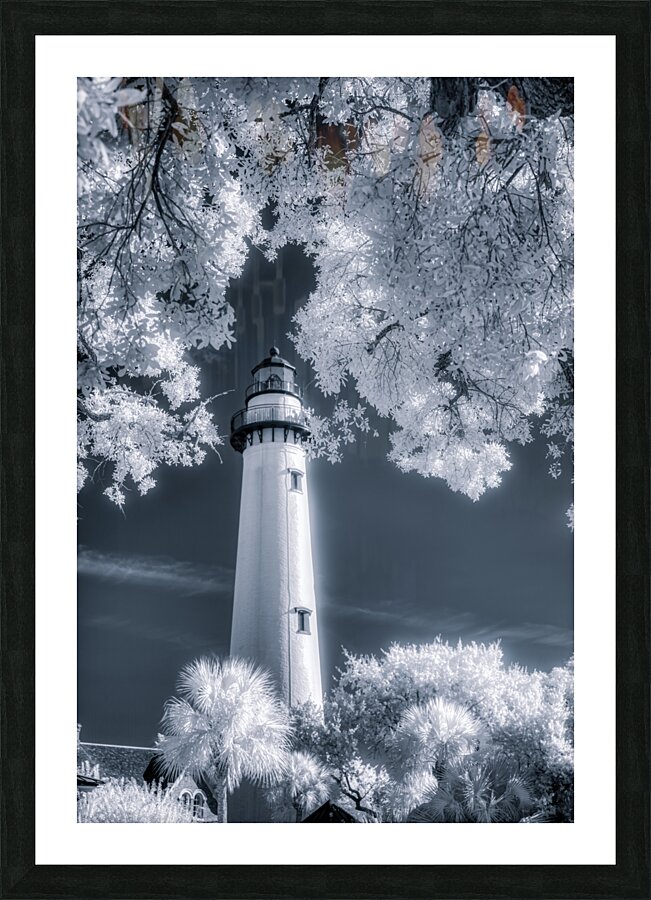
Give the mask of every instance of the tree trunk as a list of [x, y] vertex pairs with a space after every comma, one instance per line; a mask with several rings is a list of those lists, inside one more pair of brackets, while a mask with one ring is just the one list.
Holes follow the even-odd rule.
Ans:
[[204, 776], [207, 785], [217, 804], [217, 821], [220, 823], [227, 823], [228, 791], [225, 777], [223, 778], [217, 775], [209, 777]]
[[225, 779], [221, 779], [219, 784], [218, 801], [218, 822], [223, 823], [227, 823], [228, 819], [227, 817], [228, 801], [228, 791]]

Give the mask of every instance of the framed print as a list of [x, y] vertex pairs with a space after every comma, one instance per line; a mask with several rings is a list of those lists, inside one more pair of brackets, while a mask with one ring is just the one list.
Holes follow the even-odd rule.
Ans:
[[[345, 897], [378, 896], [648, 896], [648, 551], [648, 5], [641, 3], [218, 3], [10, 3], [3, 5], [3, 184], [3, 776], [3, 889], [6, 897], [67, 896]], [[297, 842], [288, 825], [318, 825]], [[324, 824], [358, 824], [352, 834]]]

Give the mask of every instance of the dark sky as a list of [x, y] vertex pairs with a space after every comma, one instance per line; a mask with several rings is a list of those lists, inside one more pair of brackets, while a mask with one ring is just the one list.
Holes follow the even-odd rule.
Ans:
[[[506, 659], [543, 670], [565, 662], [572, 651], [573, 595], [572, 538], [564, 517], [573, 495], [568, 471], [556, 482], [548, 476], [544, 441], [511, 449], [513, 467], [500, 486], [473, 503], [438, 480], [403, 474], [385, 460], [388, 428], [379, 422], [380, 439], [366, 438], [348, 448], [340, 465], [313, 460], [309, 470], [314, 563], [325, 685], [341, 660], [341, 645], [354, 652], [377, 653], [394, 641], [422, 643], [436, 638], [489, 641], [501, 638]], [[274, 343], [296, 364], [308, 405], [324, 411], [330, 407], [310, 382], [313, 373], [295, 354], [286, 336], [292, 316], [313, 285], [312, 266], [299, 249], [289, 247], [270, 265], [253, 249], [242, 278], [232, 285], [230, 297], [238, 318], [234, 349], [201, 354], [204, 395], [232, 391], [213, 405], [226, 443], [199, 468], [160, 470], [157, 487], [143, 498], [129, 494], [124, 515], [101, 494], [101, 487], [87, 486], [79, 496], [78, 661], [78, 718], [86, 741], [150, 745], [156, 735], [164, 700], [173, 694], [178, 669], [202, 652], [228, 653], [242, 460], [227, 442], [230, 414], [242, 407], [251, 369]]]

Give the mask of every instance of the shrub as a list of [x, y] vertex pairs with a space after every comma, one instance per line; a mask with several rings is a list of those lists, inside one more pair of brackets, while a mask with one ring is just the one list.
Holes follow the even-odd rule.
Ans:
[[152, 785], [141, 784], [132, 779], [112, 780], [90, 792], [82, 794], [78, 802], [78, 823], [193, 823], [192, 811], [187, 809], [168, 791], [156, 783]]

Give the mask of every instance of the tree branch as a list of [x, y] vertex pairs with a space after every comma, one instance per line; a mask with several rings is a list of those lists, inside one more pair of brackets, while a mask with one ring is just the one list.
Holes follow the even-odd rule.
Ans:
[[89, 408], [81, 398], [77, 398], [77, 411], [87, 418], [95, 422], [108, 421], [111, 417], [111, 413], [96, 413], [89, 409]]

